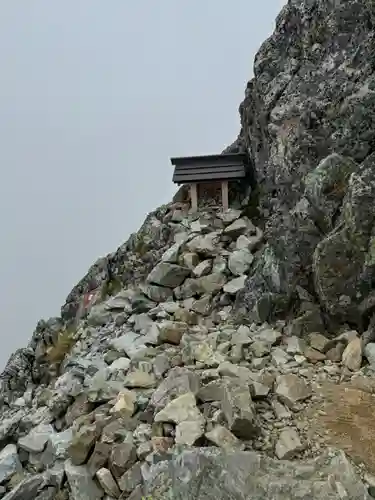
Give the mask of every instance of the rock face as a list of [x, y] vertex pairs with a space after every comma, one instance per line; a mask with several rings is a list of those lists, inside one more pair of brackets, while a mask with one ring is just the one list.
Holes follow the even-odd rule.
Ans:
[[277, 500], [296, 500], [302, 498], [319, 498], [323, 500], [346, 498], [354, 499], [371, 499], [362, 484], [356, 480], [353, 469], [342, 453], [328, 453], [308, 466], [285, 461], [281, 462], [270, 459], [262, 459], [254, 452], [225, 452], [209, 448], [183, 452], [172, 459], [151, 467], [150, 477], [145, 486], [145, 495], [157, 500], [166, 498], [196, 500], [230, 499], [261, 500], [267, 498]]
[[[375, 475], [375, 447], [370, 430], [365, 438], [358, 429], [360, 418], [372, 423], [375, 355], [374, 240], [375, 199], [374, 104], [374, 5], [368, 0], [289, 0], [277, 19], [275, 32], [263, 45], [255, 58], [254, 79], [249, 83], [240, 108], [242, 127], [239, 137], [226, 151], [248, 151], [255, 179], [229, 184], [230, 210], [223, 212], [213, 199], [204, 199], [197, 214], [191, 212], [182, 187], [172, 202], [151, 212], [138, 232], [112, 254], [98, 260], [69, 294], [59, 317], [39, 322], [27, 347], [14, 353], [0, 377], [0, 500], [167, 499], [253, 499], [368, 499], [375, 482], [366, 471]], [[325, 387], [329, 386], [341, 395], [316, 433], [309, 412], [323, 416]], [[346, 419], [348, 390], [341, 390], [344, 382], [362, 387], [350, 404], [350, 415], [356, 416], [357, 401], [361, 405], [350, 435]], [[339, 436], [352, 436], [356, 446], [344, 446], [348, 455], [327, 445], [340, 446]], [[349, 459], [357, 459], [359, 446], [364, 467], [354, 468]], [[330, 429], [333, 421], [337, 430], [333, 444]]]
[[349, 320], [360, 327], [363, 316], [373, 308], [372, 284], [374, 279], [373, 248], [374, 206], [374, 135], [375, 83], [373, 74], [374, 32], [373, 4], [365, 0], [349, 0], [345, 2], [290, 0], [278, 16], [274, 33], [264, 42], [255, 58], [253, 79], [248, 83], [244, 100], [240, 106], [241, 133], [233, 148], [246, 149], [251, 155], [259, 187], [254, 195], [259, 200], [259, 215], [264, 221], [266, 245], [253, 268], [239, 304], [250, 311], [266, 301], [269, 314], [276, 314], [287, 307], [295, 291], [295, 282], [317, 295], [323, 310], [342, 321]]

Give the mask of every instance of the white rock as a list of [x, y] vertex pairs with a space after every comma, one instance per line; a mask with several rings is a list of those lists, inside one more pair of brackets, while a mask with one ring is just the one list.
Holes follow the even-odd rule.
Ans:
[[234, 251], [229, 257], [228, 262], [228, 268], [234, 275], [239, 276], [247, 272], [254, 259], [254, 257], [248, 249], [244, 248], [243, 249]]

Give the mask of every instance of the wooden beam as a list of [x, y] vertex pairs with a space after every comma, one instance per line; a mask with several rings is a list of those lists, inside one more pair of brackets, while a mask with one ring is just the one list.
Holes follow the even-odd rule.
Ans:
[[196, 212], [198, 209], [198, 203], [197, 188], [197, 184], [195, 183], [191, 183], [190, 186], [190, 190], [191, 208], [193, 212]]
[[222, 194], [222, 206], [224, 211], [228, 210], [229, 206], [228, 191], [228, 182], [229, 181], [225, 180], [221, 182]]

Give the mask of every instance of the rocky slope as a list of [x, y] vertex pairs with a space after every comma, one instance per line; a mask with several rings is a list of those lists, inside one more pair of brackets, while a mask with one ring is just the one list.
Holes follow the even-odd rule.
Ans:
[[242, 128], [239, 137], [227, 150], [248, 150], [258, 183], [249, 195], [248, 186], [233, 185], [230, 192], [232, 209], [224, 213], [212, 203], [203, 204], [198, 215], [191, 214], [180, 190], [174, 201], [149, 214], [140, 230], [115, 252], [97, 261], [69, 295], [59, 317], [39, 322], [28, 346], [14, 353], [0, 377], [0, 497], [4, 500], [195, 499], [366, 499], [375, 494], [375, 427], [372, 416], [375, 366], [373, 274], [374, 168], [372, 112], [373, 6], [371, 0], [289, 0], [277, 19], [275, 32], [262, 46], [255, 60], [255, 78], [249, 83], [240, 109]]

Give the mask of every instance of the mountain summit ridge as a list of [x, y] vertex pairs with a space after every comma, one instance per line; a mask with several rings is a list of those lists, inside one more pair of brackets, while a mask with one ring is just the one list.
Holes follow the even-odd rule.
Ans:
[[27, 347], [14, 352], [0, 378], [0, 499], [9, 500], [192, 499], [261, 499], [290, 500], [301, 498], [370, 500], [375, 490], [375, 453], [373, 449], [372, 395], [375, 391], [375, 203], [375, 13], [373, 0], [289, 0], [277, 18], [274, 33], [263, 43], [254, 59], [254, 77], [248, 82], [240, 109], [241, 130], [236, 140], [222, 152], [247, 152], [256, 180], [252, 187], [239, 180], [229, 185], [230, 210], [223, 212], [214, 198], [204, 197], [197, 213], [192, 212], [183, 186], [172, 201], [148, 214], [140, 229], [114, 252], [97, 260], [66, 298], [59, 317], [39, 321]]

